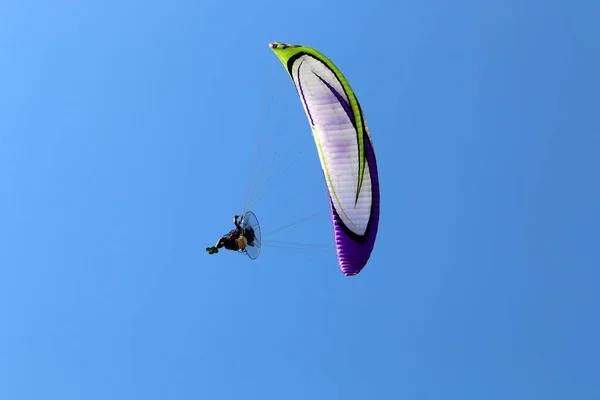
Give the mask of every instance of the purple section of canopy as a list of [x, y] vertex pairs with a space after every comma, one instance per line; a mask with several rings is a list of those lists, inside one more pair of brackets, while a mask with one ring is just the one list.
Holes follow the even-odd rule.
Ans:
[[334, 215], [333, 204], [330, 199], [330, 205], [332, 210], [334, 231], [336, 244], [336, 248], [341, 270], [347, 276], [357, 275], [365, 266], [373, 249], [377, 233], [378, 227], [380, 207], [380, 201], [379, 184], [377, 166], [373, 147], [371, 142], [365, 133], [365, 146], [364, 150], [370, 173], [372, 188], [372, 204], [371, 223], [366, 232], [364, 243], [357, 242], [347, 235]]

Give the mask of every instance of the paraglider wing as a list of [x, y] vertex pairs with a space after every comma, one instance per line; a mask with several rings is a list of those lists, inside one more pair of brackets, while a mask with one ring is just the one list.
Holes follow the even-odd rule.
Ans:
[[378, 227], [379, 215], [379, 186], [376, 161], [369, 130], [359, 103], [348, 82], [338, 68], [321, 53], [310, 47], [273, 42], [269, 45], [286, 68], [297, 90], [310, 124], [328, 189], [338, 258], [342, 272], [346, 275], [357, 275], [367, 263], [373, 249]]

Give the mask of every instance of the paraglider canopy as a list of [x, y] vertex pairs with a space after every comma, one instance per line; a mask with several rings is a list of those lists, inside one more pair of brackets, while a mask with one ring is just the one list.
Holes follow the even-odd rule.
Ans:
[[378, 228], [380, 199], [377, 166], [370, 133], [362, 110], [357, 98], [343, 74], [328, 58], [313, 48], [276, 42], [271, 42], [270, 47], [286, 68], [296, 88], [311, 127], [321, 164], [328, 191], [338, 258], [341, 270], [347, 276], [358, 274], [366, 264], [373, 249]]

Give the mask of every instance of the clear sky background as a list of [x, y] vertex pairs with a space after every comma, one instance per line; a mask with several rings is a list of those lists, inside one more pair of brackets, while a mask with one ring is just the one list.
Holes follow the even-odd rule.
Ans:
[[[2, 400], [331, 399], [488, 400], [588, 400], [600, 398], [600, 271], [600, 110], [599, 3], [595, 1], [455, 0], [341, 2], [309, 0], [293, 3], [268, 1], [140, 1], [6, 0], [0, 3], [0, 394]], [[344, 277], [338, 268], [324, 182], [309, 126], [292, 82], [268, 45], [271, 40], [307, 45], [322, 51], [341, 68], [357, 93], [371, 129], [380, 172], [382, 210], [379, 236], [369, 265], [356, 277]], [[304, 243], [303, 249], [266, 245], [257, 261], [226, 251], [210, 257], [204, 250], [232, 227], [231, 217], [243, 210], [249, 186], [258, 188], [253, 208], [267, 233], [315, 213], [315, 217], [264, 239]], [[248, 172], [261, 166], [258, 177]]]

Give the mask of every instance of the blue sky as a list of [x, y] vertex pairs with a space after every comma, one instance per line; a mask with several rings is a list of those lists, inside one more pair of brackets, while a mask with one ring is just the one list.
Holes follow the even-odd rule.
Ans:
[[[361, 3], [310, 0], [292, 4], [268, 1], [5, 1], [0, 12], [0, 399], [137, 399], [442, 399], [447, 400], [600, 399], [599, 238], [600, 59], [597, 48], [599, 4], [591, 1], [372, 1]], [[268, 46], [270, 40], [302, 44], [320, 49], [342, 69], [359, 97], [371, 129], [380, 172], [382, 212], [378, 241], [369, 264], [358, 277], [343, 277], [337, 266], [324, 181], [306, 118], [288, 75]], [[254, 208], [265, 233], [307, 216], [317, 216], [268, 239], [319, 245], [301, 250], [266, 246], [256, 262], [232, 252], [208, 256], [203, 249], [232, 227], [231, 217], [243, 208], [249, 184], [261, 189]], [[247, 169], [258, 165], [264, 172], [254, 179]], [[253, 155], [257, 143], [262, 144], [259, 163]]]

